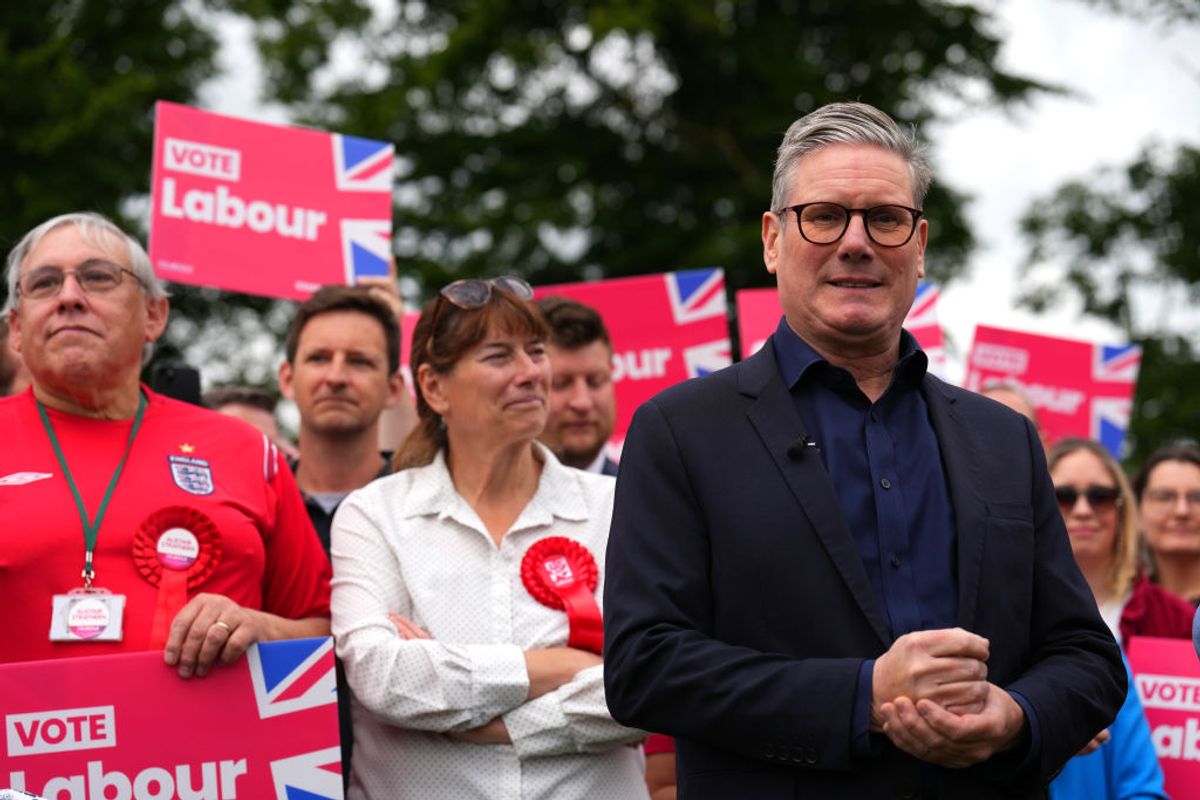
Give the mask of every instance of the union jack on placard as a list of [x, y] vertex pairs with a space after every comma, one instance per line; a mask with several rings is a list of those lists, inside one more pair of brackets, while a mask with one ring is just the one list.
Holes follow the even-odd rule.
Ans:
[[684, 324], [713, 317], [724, 317], [726, 313], [726, 303], [723, 271], [720, 267], [710, 269], [690, 270], [668, 273], [663, 276], [666, 283], [674, 320], [676, 324]]
[[343, 800], [341, 748], [333, 747], [318, 751], [271, 762], [271, 769], [276, 791], [276, 800]]
[[391, 242], [390, 222], [386, 220], [374, 220], [342, 219], [341, 224], [342, 252], [347, 284], [353, 285], [357, 278], [372, 276], [387, 276]]
[[333, 134], [332, 139], [334, 150], [335, 181], [337, 189], [343, 191], [392, 192], [392, 167], [395, 147], [389, 143], [338, 134]]
[[682, 352], [689, 378], [705, 375], [731, 365], [731, 346], [728, 339], [722, 339], [687, 348]]
[[333, 643], [330, 637], [272, 641], [259, 643], [246, 650], [259, 716], [263, 719], [335, 703], [337, 699]]
[[1090, 437], [1104, 445], [1115, 458], [1121, 458], [1121, 446], [1130, 421], [1132, 406], [1132, 399], [1107, 397], [1097, 397], [1091, 401]]
[[927, 283], [920, 283], [917, 288], [916, 296], [904, 322], [904, 327], [915, 334], [915, 329], [925, 328], [938, 325], [937, 312], [937, 304], [940, 293], [939, 289], [935, 284]]
[[1136, 382], [1141, 358], [1141, 347], [1133, 344], [1115, 346], [1096, 344], [1094, 348], [1093, 379], [1097, 381], [1131, 383]]

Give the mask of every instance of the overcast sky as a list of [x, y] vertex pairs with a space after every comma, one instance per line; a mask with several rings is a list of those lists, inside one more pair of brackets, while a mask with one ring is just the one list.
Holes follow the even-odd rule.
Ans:
[[[966, 276], [948, 286], [939, 303], [940, 320], [962, 355], [969, 345], [977, 323], [1114, 343], [1122, 341], [1118, 331], [1106, 323], [1080, 317], [1078, 302], [1040, 316], [1013, 308], [1020, 281], [1017, 268], [1024, 252], [1016, 230], [1018, 217], [1035, 197], [1045, 196], [1066, 179], [1086, 178], [1101, 166], [1127, 164], [1153, 137], [1163, 142], [1200, 144], [1200, 26], [1178, 29], [1098, 12], [1079, 0], [1010, 0], [996, 4], [998, 21], [1006, 43], [1001, 56], [1005, 68], [1074, 89], [1075, 97], [1046, 97], [1010, 117], [997, 112], [975, 113], [937, 130], [935, 146], [938, 174], [976, 197], [969, 212], [981, 245]], [[961, 360], [952, 353], [947, 378], [961, 379]]]
[[[978, 5], [993, 9], [1004, 45], [1000, 61], [1009, 70], [1074, 90], [1071, 97], [1045, 97], [1011, 114], [971, 111], [933, 130], [937, 177], [975, 196], [969, 211], [980, 245], [965, 276], [943, 291], [939, 314], [948, 337], [948, 379], [962, 378], [962, 360], [977, 323], [1118, 344], [1121, 335], [1108, 323], [1080, 318], [1077, 302], [1039, 316], [1014, 308], [1019, 286], [1018, 265], [1024, 251], [1016, 229], [1019, 216], [1035, 197], [1044, 196], [1065, 180], [1087, 177], [1101, 166], [1126, 164], [1149, 140], [1200, 145], [1200, 25], [1175, 30], [1160, 22], [1147, 22], [1100, 12], [1082, 0], [985, 0]], [[255, 83], [245, 78], [249, 47], [246, 25], [227, 26], [225, 63], [231, 74], [207, 87], [201, 104], [214, 111], [280, 122], [283, 114], [257, 104]]]

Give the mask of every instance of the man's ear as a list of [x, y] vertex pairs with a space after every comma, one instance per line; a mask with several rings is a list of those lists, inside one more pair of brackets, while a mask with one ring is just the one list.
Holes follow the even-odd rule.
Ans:
[[8, 317], [8, 327], [7, 346], [15, 353], [19, 356], [21, 353], [21, 342], [19, 317], [16, 307], [10, 310]]
[[762, 230], [763, 258], [767, 271], [772, 274], [776, 274], [779, 255], [780, 240], [782, 233], [779, 216], [772, 212], [768, 211], [762, 215]]
[[287, 399], [294, 400], [293, 373], [292, 366], [286, 359], [279, 365], [278, 376], [278, 383], [281, 395]]
[[384, 405], [385, 408], [393, 408], [403, 399], [403, 395], [408, 391], [406, 383], [405, 383], [402, 370], [398, 370], [388, 378], [388, 394], [387, 399]]
[[928, 222], [924, 219], [920, 219], [918, 225], [916, 235], [918, 255], [917, 256], [917, 275], [918, 279], [923, 279], [925, 275], [925, 267], [924, 256], [927, 243], [928, 229]]
[[151, 342], [157, 341], [163, 333], [167, 324], [169, 313], [169, 301], [166, 297], [154, 298], [146, 297], [145, 302], [146, 336], [146, 341]]

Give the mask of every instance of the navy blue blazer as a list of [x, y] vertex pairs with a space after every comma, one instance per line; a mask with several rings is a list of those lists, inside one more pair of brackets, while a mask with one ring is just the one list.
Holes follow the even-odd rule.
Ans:
[[[788, 446], [806, 433], [775, 362], [773, 347], [765, 345], [757, 354], [725, 370], [672, 387], [638, 408], [625, 441], [606, 562], [605, 592], [605, 685], [610, 712], [621, 723], [676, 736], [680, 798], [916, 797], [922, 765], [880, 736], [877, 756], [851, 755], [851, 719], [859, 665], [886, 652], [892, 640], [819, 454]], [[958, 625], [990, 640], [989, 680], [1026, 698], [1036, 714], [1040, 751], [1002, 754], [966, 770], [939, 770], [943, 798], [1038, 797], [1049, 778], [1114, 717], [1125, 695], [1126, 675], [1116, 646], [1073, 559], [1037, 435], [1027, 420], [992, 401], [926, 376], [922, 389], [944, 462], [957, 529]]]

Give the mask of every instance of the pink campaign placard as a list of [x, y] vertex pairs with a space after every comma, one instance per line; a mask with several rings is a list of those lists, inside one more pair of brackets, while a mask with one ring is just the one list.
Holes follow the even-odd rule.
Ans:
[[968, 356], [965, 387], [976, 392], [995, 383], [1016, 383], [1028, 394], [1036, 409], [1046, 438], [1051, 443], [1065, 436], [1085, 437], [1101, 441], [1117, 458], [1130, 418], [1141, 354], [1138, 345], [1106, 345], [977, 325], [973, 344]]
[[[782, 315], [777, 288], [739, 290], [736, 295], [738, 318], [738, 329], [743, 359], [757, 351], [776, 329]], [[942, 377], [945, 371], [945, 355], [943, 334], [937, 318], [937, 306], [941, 291], [936, 284], [922, 283], [918, 287], [915, 299], [903, 325], [917, 340], [929, 359], [931, 372]]]
[[595, 308], [603, 317], [614, 346], [614, 385], [617, 409], [616, 423], [609, 449], [614, 458], [619, 452], [634, 411], [645, 401], [663, 389], [684, 380], [718, 370], [731, 363], [724, 276], [720, 267], [587, 282], [534, 287], [537, 298], [559, 294]]
[[29, 791], [53, 800], [180, 800], [185, 798], [267, 800], [279, 798], [336, 799], [343, 798], [332, 639], [326, 638], [268, 642], [254, 646], [234, 666], [216, 668], [204, 679], [183, 680], [163, 663], [161, 651], [0, 665], [4, 745], [0, 762], [0, 787]]
[[1192, 643], [1188, 640], [1147, 637], [1130, 637], [1128, 657], [1158, 757], [1164, 773], [1166, 791], [1172, 798], [1196, 797], [1200, 788], [1200, 663]]
[[252, 122], [162, 101], [156, 105], [155, 145], [152, 172], [152, 210], [149, 253], [157, 275], [165, 280], [288, 299], [304, 299], [323, 284], [352, 284], [357, 277], [386, 275], [390, 249], [394, 147], [388, 143], [308, 129]]

